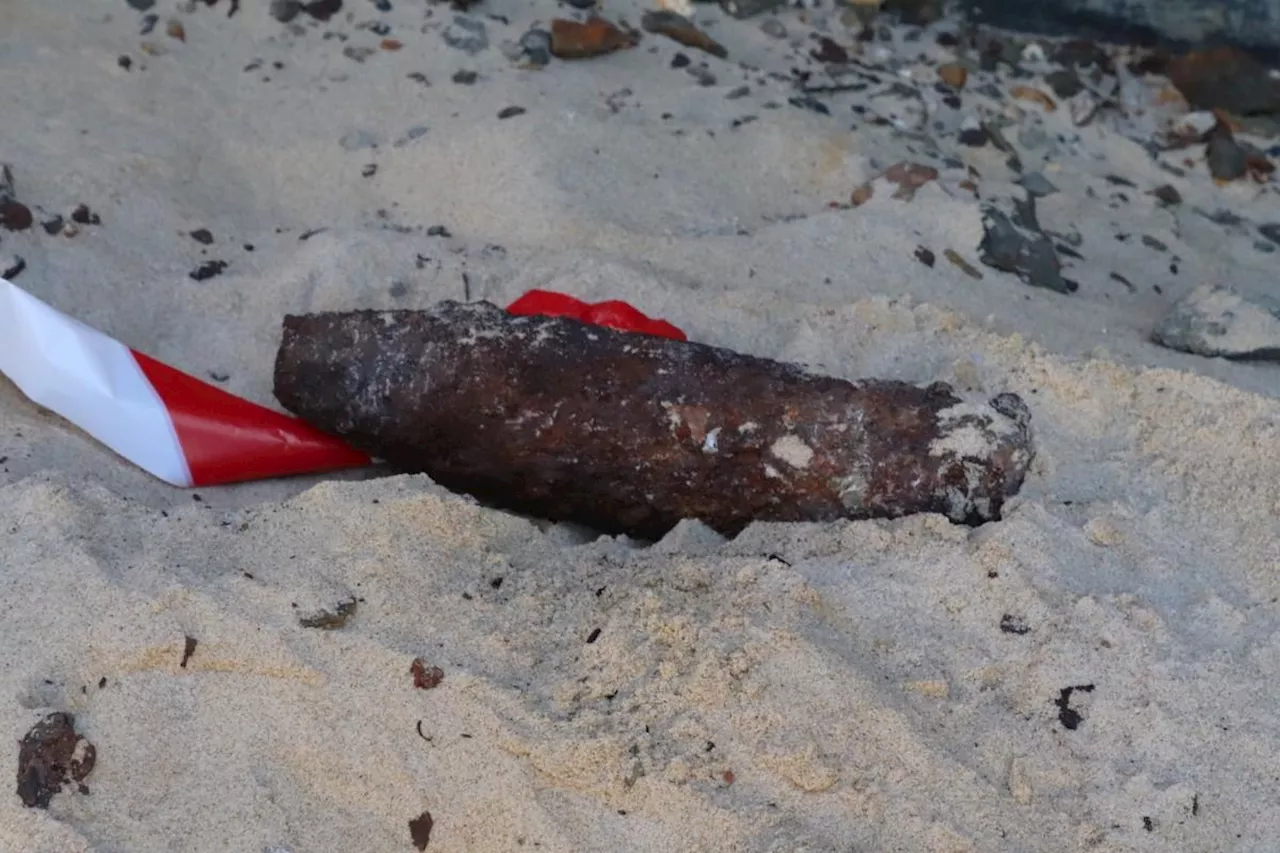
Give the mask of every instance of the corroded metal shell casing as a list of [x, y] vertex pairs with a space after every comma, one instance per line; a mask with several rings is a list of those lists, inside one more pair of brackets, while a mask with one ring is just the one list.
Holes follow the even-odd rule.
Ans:
[[890, 380], [847, 380], [811, 374], [798, 367], [706, 345], [616, 331], [565, 319], [512, 316], [492, 304], [444, 302], [430, 310], [361, 311], [285, 317], [275, 368], [275, 395], [289, 411], [403, 471], [425, 473], [441, 485], [507, 509], [644, 538], [658, 538], [682, 519], [696, 519], [732, 536], [752, 521], [826, 521], [937, 512], [969, 525], [998, 518], [1004, 501], [1020, 488], [1032, 456], [1028, 410], [1016, 395], [1004, 394], [983, 405], [964, 402], [943, 382], [924, 387]]

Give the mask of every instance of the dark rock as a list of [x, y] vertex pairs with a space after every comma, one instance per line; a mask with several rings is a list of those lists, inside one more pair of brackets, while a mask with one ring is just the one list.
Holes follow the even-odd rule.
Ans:
[[983, 210], [984, 237], [978, 248], [981, 262], [1002, 271], [1015, 273], [1028, 285], [1066, 294], [1074, 292], [1078, 285], [1061, 277], [1061, 264], [1051, 239], [1042, 232], [1036, 219], [1033, 196], [1025, 200], [1014, 200], [1014, 214], [1012, 218], [993, 206], [985, 206]]
[[297, 0], [271, 0], [268, 9], [269, 13], [273, 18], [282, 23], [289, 23], [302, 11], [302, 4]]
[[1244, 176], [1248, 168], [1248, 156], [1246, 150], [1236, 142], [1232, 133], [1220, 123], [1211, 133], [1206, 151], [1206, 159], [1209, 170], [1214, 179], [1222, 181], [1235, 180]]
[[1258, 231], [1262, 236], [1279, 246], [1280, 246], [1280, 223], [1269, 223], [1258, 226]]
[[214, 242], [214, 238], [210, 230], [206, 228], [200, 228], [190, 232], [190, 237], [203, 245], [210, 245]]
[[972, 127], [961, 130], [958, 135], [958, 140], [960, 143], [970, 147], [981, 147], [985, 145], [989, 142], [989, 136], [986, 130], [982, 127]]
[[148, 11], [154, 7], [156, 0], [126, 0], [129, 6], [137, 11], [144, 12]]
[[1171, 185], [1166, 184], [1158, 187], [1150, 191], [1150, 194], [1156, 198], [1163, 204], [1167, 206], [1181, 205], [1182, 199], [1181, 195], [1177, 189]]
[[83, 782], [92, 771], [97, 756], [94, 745], [75, 731], [75, 716], [69, 713], [51, 713], [31, 728], [20, 743], [17, 771], [17, 793], [24, 805], [30, 808], [48, 809], [54, 795], [62, 791], [64, 786], [75, 785], [81, 793], [89, 793]]
[[82, 203], [76, 206], [70, 215], [72, 221], [82, 225], [101, 225], [101, 219], [99, 215], [91, 211], [86, 205]]
[[210, 260], [201, 264], [189, 273], [189, 277], [196, 281], [203, 281], [220, 275], [228, 266], [227, 262], [219, 260]]
[[1045, 80], [1059, 98], [1066, 99], [1072, 97], [1082, 91], [1084, 87], [1077, 73], [1073, 70], [1058, 70], [1045, 75]]
[[504, 108], [496, 115], [500, 119], [506, 119], [522, 115], [526, 113], [526, 109], [520, 106], [513, 105]]
[[469, 70], [460, 69], [452, 75], [451, 80], [453, 83], [461, 85], [472, 85], [477, 81], [479, 76], [477, 72]]
[[826, 63], [842, 64], [849, 62], [849, 55], [843, 47], [828, 37], [823, 36], [818, 39], [818, 46], [809, 53], [815, 60]]
[[341, 10], [343, 5], [342, 0], [311, 0], [313, 1], [302, 5], [301, 10], [317, 20], [322, 21], [327, 21]]
[[935, 253], [926, 247], [922, 246], [918, 246], [913, 254], [921, 263], [930, 268], [934, 267], [936, 260]]
[[824, 115], [830, 115], [830, 111], [826, 104], [811, 95], [798, 95], [787, 99], [790, 105]]
[[669, 66], [674, 69], [680, 69], [685, 68], [692, 64], [692, 61], [686, 53], [678, 52], [673, 55]]
[[1157, 251], [1164, 252], [1168, 249], [1167, 245], [1156, 238], [1144, 234], [1141, 239], [1141, 240], [1144, 245]]
[[1280, 299], [1246, 299], [1230, 288], [1220, 285], [1202, 285], [1175, 304], [1152, 332], [1152, 341], [1168, 348], [1211, 357], [1223, 357], [1232, 359], [1280, 361]]
[[15, 254], [11, 254], [6, 256], [0, 256], [0, 277], [11, 280], [15, 278], [25, 270], [27, 266], [25, 259], [19, 255]]

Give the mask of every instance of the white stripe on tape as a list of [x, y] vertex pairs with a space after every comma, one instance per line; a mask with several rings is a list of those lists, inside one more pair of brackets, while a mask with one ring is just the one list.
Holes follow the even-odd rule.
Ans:
[[63, 314], [0, 277], [0, 370], [36, 403], [60, 415], [130, 461], [173, 486], [190, 487], [191, 476], [177, 436], [165, 406], [141, 370], [128, 347], [97, 330]]

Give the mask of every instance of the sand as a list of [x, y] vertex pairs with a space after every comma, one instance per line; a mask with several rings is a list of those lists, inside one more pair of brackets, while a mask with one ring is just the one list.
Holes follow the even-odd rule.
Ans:
[[[1072, 296], [1035, 289], [977, 262], [982, 208], [950, 172], [902, 202], [881, 191], [860, 208], [829, 207], [904, 155], [912, 143], [893, 132], [789, 106], [790, 85], [649, 36], [631, 52], [520, 71], [499, 46], [566, 7], [488, 0], [469, 15], [485, 22], [491, 47], [471, 57], [443, 43], [449, 8], [399, 0], [385, 16], [361, 1], [324, 26], [301, 15], [294, 34], [257, 2], [184, 11], [162, 0], [151, 36], [124, 0], [14, 0], [0, 7], [1, 161], [11, 164], [24, 202], [56, 213], [86, 202], [103, 220], [73, 236], [4, 232], [0, 247], [28, 262], [16, 284], [141, 350], [269, 406], [271, 366], [283, 313], [336, 308], [424, 307], [447, 297], [507, 301], [536, 286], [592, 299], [623, 297], [702, 340], [844, 376], [948, 381], [973, 400], [1014, 390], [1032, 409], [1038, 460], [1003, 520], [970, 530], [935, 516], [815, 525], [756, 524], [730, 542], [689, 521], [657, 543], [632, 542], [490, 510], [419, 477], [367, 471], [183, 492], [151, 480], [0, 381], [0, 707], [0, 850], [28, 853], [412, 851], [409, 820], [431, 813], [430, 851], [1269, 851], [1280, 834], [1277, 601], [1280, 597], [1280, 367], [1179, 354], [1150, 343], [1149, 328], [1199, 283], [1229, 283], [1248, 295], [1274, 288], [1274, 262], [1246, 226], [1220, 225], [1195, 212], [1231, 209], [1250, 223], [1280, 221], [1276, 192], [1248, 181], [1215, 187], [1201, 164], [1174, 179], [1122, 134], [1046, 114], [1045, 127], [1070, 136], [1042, 170], [1063, 191], [1041, 202], [1042, 225], [1084, 237]], [[65, 791], [45, 810], [25, 808], [13, 791], [19, 739], [48, 712], [69, 710], [98, 751], [87, 794]], [[797, 47], [701, 5], [697, 19], [740, 60], [784, 75], [815, 23], [850, 44], [836, 12], [779, 12]], [[342, 48], [380, 44], [359, 22], [382, 19], [404, 46], [353, 61]], [[971, 152], [987, 198], [1010, 184], [990, 147]], [[357, 607], [342, 629], [305, 628], [299, 620], [354, 599]], [[718, 77], [710, 86], [670, 64], [678, 49]], [[1143, 191], [1172, 180], [1186, 201], [1167, 209]], [[438, 687], [414, 688], [413, 659], [444, 671]], [[187, 273], [210, 258], [229, 262], [222, 275], [196, 282]], [[943, 259], [950, 247], [984, 273], [977, 281]], [[362, 131], [377, 147], [346, 151], [340, 139]], [[637, 21], [642, 5], [616, 2], [605, 11]], [[1121, 206], [1107, 173], [1136, 183]], [[163, 34], [170, 17], [182, 20], [185, 43]], [[459, 68], [479, 72], [474, 86], [449, 81]], [[922, 244], [938, 255], [932, 268], [913, 256]]]

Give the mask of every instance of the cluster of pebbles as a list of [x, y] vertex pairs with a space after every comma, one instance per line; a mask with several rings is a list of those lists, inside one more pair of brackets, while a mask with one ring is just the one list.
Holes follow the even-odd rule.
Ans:
[[[858, 208], [883, 188], [906, 201], [926, 182], [981, 205], [985, 233], [980, 244], [961, 251], [920, 246], [915, 257], [931, 267], [940, 255], [968, 275], [1011, 274], [1027, 285], [1068, 296], [1081, 290], [1070, 269], [1089, 252], [1079, 232], [1044, 229], [1036, 207], [1056, 193], [1084, 194], [1100, 211], [1115, 212], [1133, 204], [1154, 205], [1207, 219], [1235, 234], [1249, 234], [1254, 252], [1272, 254], [1280, 247], [1280, 221], [1254, 220], [1229, 209], [1242, 195], [1231, 187], [1252, 187], [1252, 211], [1279, 209], [1273, 162], [1280, 153], [1280, 78], [1257, 59], [1229, 47], [1176, 55], [1151, 47], [1010, 33], [944, 14], [938, 3], [894, 1], [890, 12], [875, 2], [728, 0], [712, 3], [687, 0], [621, 0], [615, 5], [578, 0], [518, 9], [501, 0], [270, 0], [266, 11], [283, 27], [282, 40], [322, 37], [357, 67], [383, 52], [448, 50], [466, 62], [496, 48], [503, 59], [485, 67], [554, 74], [557, 62], [602, 62], [647, 43], [652, 58], [684, 73], [694, 86], [720, 90], [743, 110], [730, 129], [762, 121], [769, 110], [802, 109], [849, 128], [894, 155], [875, 162], [881, 173], [832, 205]], [[1232, 309], [1206, 314], [1223, 301], [1221, 282], [1211, 299], [1198, 290], [1176, 305], [1151, 340], [1168, 347], [1215, 356], [1271, 358], [1280, 347], [1280, 336], [1234, 335], [1236, 323], [1267, 330], [1280, 318], [1280, 307], [1232, 292]], [[145, 72], [147, 57], [160, 55], [188, 38], [183, 16], [221, 11], [230, 18], [243, 13], [237, 0], [121, 0], [140, 15], [138, 54], [118, 58], [125, 71]], [[1054, 177], [1086, 164], [1097, 175], [1101, 137], [1119, 136], [1134, 142], [1167, 179], [1157, 184], [1119, 168], [1062, 188]], [[422, 124], [389, 141], [371, 130], [347, 130], [337, 141], [349, 153], [411, 144], [429, 130]], [[1172, 279], [1152, 280], [1132, 269], [1116, 268], [1108, 281], [1118, 299], [1144, 290], [1162, 294]], [[0, 184], [0, 227], [25, 226], [10, 185]], [[1168, 276], [1178, 275], [1179, 259], [1159, 237], [1136, 235], [1144, 249], [1168, 254]], [[50, 234], [92, 222], [86, 209], [44, 223]], [[227, 262], [202, 259], [190, 274], [197, 282], [219, 275]], [[450, 78], [455, 85], [475, 85], [491, 74], [460, 67]], [[514, 120], [529, 108], [510, 103], [497, 116]], [[13, 275], [22, 270], [16, 255], [2, 264]], [[361, 164], [363, 177], [376, 175], [378, 163]], [[424, 87], [433, 85], [425, 73], [408, 75]], [[1243, 350], [1228, 343], [1239, 338], [1257, 343]], [[245, 71], [269, 71], [265, 62], [254, 62]], [[1190, 190], [1199, 204], [1183, 201]]]

